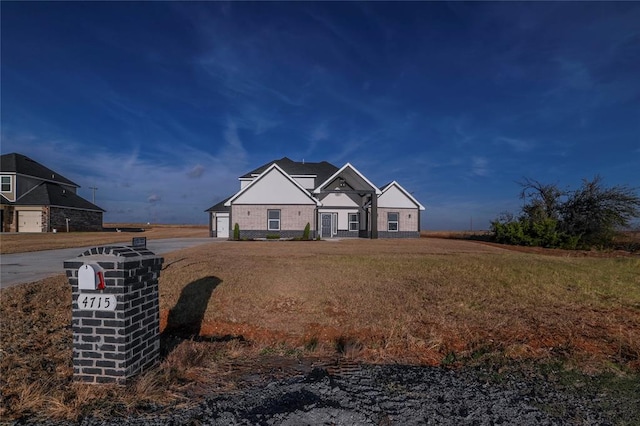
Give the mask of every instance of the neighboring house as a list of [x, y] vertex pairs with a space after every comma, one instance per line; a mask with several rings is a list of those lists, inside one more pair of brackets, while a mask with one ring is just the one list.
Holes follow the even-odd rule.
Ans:
[[420, 237], [420, 212], [426, 210], [415, 198], [395, 181], [378, 188], [349, 163], [339, 168], [327, 162], [314, 163], [296, 162], [286, 157], [266, 164], [240, 177], [240, 189], [237, 193], [206, 210], [210, 215], [210, 233], [213, 237], [228, 238], [234, 226], [238, 223], [241, 239], [264, 238], [271, 236], [283, 238], [301, 237], [306, 225], [310, 225], [310, 237], [332, 238], [337, 237], [394, 238]]
[[2, 155], [0, 161], [0, 219], [2, 232], [30, 232], [73, 231], [101, 231], [103, 224], [103, 209], [75, 194], [79, 185], [24, 155], [12, 153]]

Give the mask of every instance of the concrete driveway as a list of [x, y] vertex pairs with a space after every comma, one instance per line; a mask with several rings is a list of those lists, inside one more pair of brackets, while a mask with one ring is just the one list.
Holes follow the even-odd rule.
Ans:
[[[62, 265], [64, 261], [76, 257], [90, 247], [80, 247], [65, 249], [49, 250], [34, 252], [9, 254], [1, 255], [0, 284], [0, 288], [5, 288], [20, 284], [39, 280], [65, 272]], [[147, 240], [147, 248], [156, 254], [162, 254], [207, 243], [222, 242], [227, 240], [212, 238], [176, 238], [173, 239]], [[130, 245], [130, 241], [118, 243], [108, 245]]]

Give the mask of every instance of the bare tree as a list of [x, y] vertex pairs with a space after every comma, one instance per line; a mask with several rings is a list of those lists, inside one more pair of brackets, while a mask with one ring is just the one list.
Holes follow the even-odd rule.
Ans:
[[550, 219], [559, 220], [563, 199], [567, 194], [567, 190], [561, 190], [557, 184], [544, 184], [534, 179], [528, 178], [524, 178], [518, 183], [522, 188], [520, 194], [520, 198], [525, 201], [522, 209], [525, 217], [534, 221], [545, 219]]
[[636, 194], [634, 189], [627, 186], [615, 186], [607, 188], [602, 183], [602, 178], [597, 175], [591, 180], [584, 179], [581, 188], [571, 193], [561, 209], [561, 219], [562, 229], [572, 235], [580, 235], [583, 243], [587, 245], [598, 244], [607, 244], [618, 229], [628, 227], [633, 219], [640, 217], [640, 197]]

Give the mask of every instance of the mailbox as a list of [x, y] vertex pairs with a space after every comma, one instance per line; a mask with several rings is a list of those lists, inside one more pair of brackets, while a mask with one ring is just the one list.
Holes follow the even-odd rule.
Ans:
[[72, 291], [73, 361], [74, 379], [86, 383], [126, 383], [128, 379], [151, 367], [159, 361], [160, 351], [159, 278], [163, 259], [146, 249], [123, 246], [101, 246], [90, 248], [76, 258], [64, 262], [64, 266]]
[[79, 268], [78, 273], [78, 290], [103, 290], [105, 287], [104, 272], [103, 268], [96, 264], [85, 264]]

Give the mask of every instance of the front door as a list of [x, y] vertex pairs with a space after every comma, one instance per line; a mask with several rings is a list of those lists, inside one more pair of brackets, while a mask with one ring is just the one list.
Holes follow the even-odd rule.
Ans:
[[321, 237], [324, 238], [331, 238], [332, 236], [332, 214], [330, 213], [322, 213], [321, 216]]

